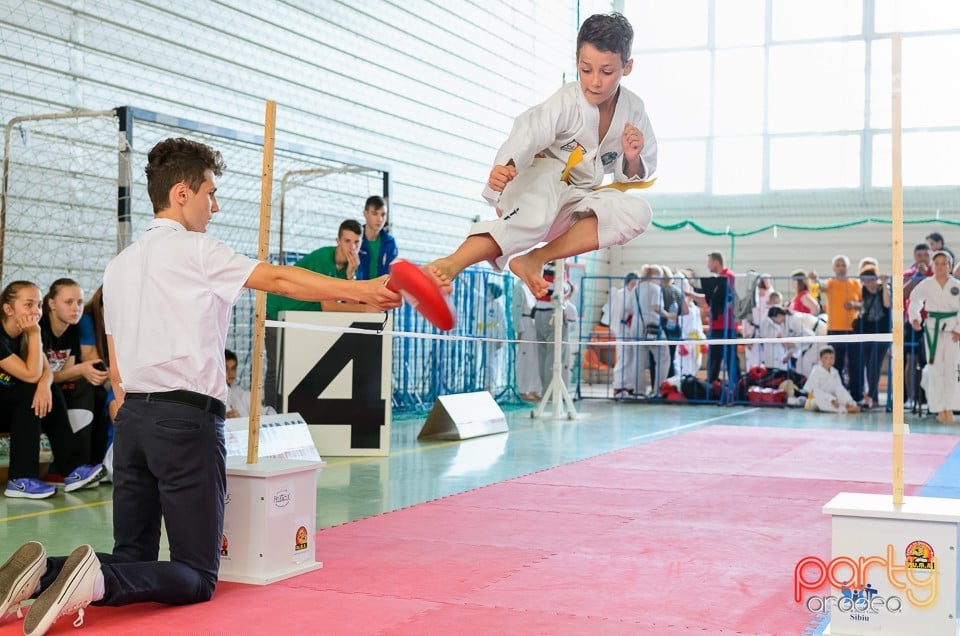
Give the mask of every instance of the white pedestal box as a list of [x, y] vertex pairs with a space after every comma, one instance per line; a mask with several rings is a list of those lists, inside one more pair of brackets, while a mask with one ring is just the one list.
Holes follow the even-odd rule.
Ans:
[[824, 513], [832, 515], [832, 558], [829, 564], [816, 564], [804, 578], [814, 584], [821, 573], [824, 586], [829, 584], [832, 591], [816, 593], [831, 599], [823, 604], [830, 605], [830, 624], [824, 633], [834, 636], [875, 634], [907, 636], [957, 636], [960, 632], [957, 619], [960, 608], [960, 590], [957, 585], [958, 557], [958, 540], [960, 536], [960, 500], [928, 497], [905, 497], [902, 506], [894, 507], [892, 495], [840, 493], [823, 508]]
[[[282, 395], [284, 411], [299, 413], [307, 423], [320, 456], [388, 456], [390, 443], [392, 386], [392, 338], [375, 333], [382, 328], [391, 329], [392, 316], [384, 326], [383, 314], [333, 312], [281, 311], [281, 320], [312, 325], [318, 329], [288, 328], [281, 330], [283, 358], [282, 369]], [[362, 329], [370, 333], [343, 332], [343, 328]]]
[[219, 579], [225, 581], [265, 585], [323, 567], [315, 558], [316, 522], [316, 473], [321, 464], [309, 461], [267, 458], [256, 464], [247, 464], [244, 458], [232, 457], [227, 460], [227, 491]]

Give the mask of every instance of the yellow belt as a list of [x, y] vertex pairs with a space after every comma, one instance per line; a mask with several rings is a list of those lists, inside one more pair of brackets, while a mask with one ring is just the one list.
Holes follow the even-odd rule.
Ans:
[[[647, 181], [635, 182], [615, 182], [593, 189], [596, 190], [611, 188], [623, 192], [633, 189], [643, 189], [651, 187], [656, 181], [656, 178]], [[570, 173], [573, 168], [582, 161], [584, 155], [582, 146], [578, 144], [576, 148], [569, 155], [560, 180], [569, 184]]]

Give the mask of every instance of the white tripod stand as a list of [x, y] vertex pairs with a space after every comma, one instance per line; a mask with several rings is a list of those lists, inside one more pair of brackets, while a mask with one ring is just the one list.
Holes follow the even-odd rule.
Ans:
[[555, 263], [554, 293], [552, 297], [554, 337], [553, 342], [554, 351], [553, 360], [552, 378], [536, 408], [531, 413], [531, 418], [538, 418], [542, 417], [547, 404], [552, 400], [553, 404], [552, 418], [557, 419], [564, 417], [571, 419], [576, 419], [580, 417], [575, 407], [562, 377], [563, 373], [563, 334], [562, 330], [564, 321], [563, 302], [563, 285], [565, 269], [565, 259], [557, 259]]

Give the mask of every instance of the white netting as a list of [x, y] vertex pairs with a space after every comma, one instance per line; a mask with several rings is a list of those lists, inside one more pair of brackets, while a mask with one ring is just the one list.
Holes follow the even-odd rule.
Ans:
[[[56, 279], [67, 275], [79, 281], [89, 295], [101, 284], [103, 268], [118, 250], [118, 177], [121, 147], [129, 151], [131, 234], [135, 239], [153, 216], [144, 170], [149, 150], [162, 139], [181, 136], [205, 143], [222, 152], [228, 170], [218, 180], [218, 198], [221, 208], [210, 227], [210, 233], [238, 251], [255, 257], [257, 253], [262, 183], [263, 149], [254, 136], [137, 111], [143, 117], [134, 119], [130, 143], [120, 131], [115, 111], [16, 118], [11, 125], [5, 158], [5, 222], [2, 228], [2, 277], [4, 284], [19, 279], [34, 281], [43, 289]], [[373, 167], [298, 146], [294, 135], [277, 133], [274, 165], [269, 260], [277, 261], [281, 242], [281, 211], [283, 219], [282, 246], [287, 264], [322, 246], [334, 244], [340, 222], [349, 217], [363, 223], [362, 210], [367, 196], [384, 194], [384, 169]], [[228, 344], [242, 359], [241, 369], [249, 369], [255, 295], [248, 291], [236, 305]]]
[[99, 285], [104, 266], [116, 251], [117, 222], [118, 124], [113, 111], [96, 113], [77, 113], [54, 118], [47, 116], [15, 119], [8, 123], [4, 160], [4, 221], [0, 233], [3, 248], [2, 279], [4, 284], [20, 279], [33, 281], [43, 289], [57, 278], [66, 276], [76, 279], [90, 293]]
[[[294, 262], [301, 256], [323, 246], [333, 245], [341, 222], [349, 217], [363, 222], [362, 212], [367, 196], [383, 194], [384, 171], [345, 160], [325, 159], [307, 149], [299, 148], [291, 135], [278, 132], [273, 167], [273, 184], [269, 259], [277, 262], [281, 239], [281, 210], [283, 229], [282, 241], [286, 264]], [[209, 145], [222, 153], [227, 169], [217, 180], [217, 197], [221, 210], [210, 225], [209, 232], [236, 250], [254, 257], [257, 253], [263, 161], [263, 147], [254, 140], [229, 131], [199, 132], [139, 119], [134, 122], [132, 164], [133, 168], [132, 193], [133, 236], [137, 236], [154, 214], [146, 191], [146, 177], [143, 170], [149, 150], [162, 139], [183, 136]], [[236, 304], [227, 346], [238, 354], [242, 373], [250, 369], [255, 295], [248, 289]], [[241, 383], [248, 383], [249, 379], [241, 374]]]

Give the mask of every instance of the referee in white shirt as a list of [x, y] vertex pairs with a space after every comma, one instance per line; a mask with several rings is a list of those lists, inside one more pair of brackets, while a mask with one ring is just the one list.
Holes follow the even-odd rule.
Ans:
[[[88, 544], [78, 548], [67, 558], [47, 558], [41, 543], [26, 543], [0, 571], [0, 580], [39, 581], [39, 585], [0, 590], [0, 603], [6, 609], [41, 591], [24, 624], [25, 635], [44, 634], [59, 616], [81, 613], [87, 604], [118, 605], [148, 601], [183, 605], [210, 599], [217, 583], [225, 497], [225, 453], [223, 424], [227, 387], [223, 352], [231, 308], [245, 287], [312, 301], [335, 300], [366, 303], [381, 310], [400, 306], [400, 296], [386, 288], [386, 276], [365, 282], [333, 279], [300, 268], [275, 266], [239, 254], [204, 232], [218, 208], [214, 178], [225, 168], [219, 152], [187, 139], [166, 139], [149, 151], [146, 175], [155, 216], [139, 239], [114, 258], [106, 269], [103, 287], [112, 384], [121, 406], [114, 427], [114, 553], [96, 555]], [[158, 562], [161, 517], [168, 533], [171, 562]]]

